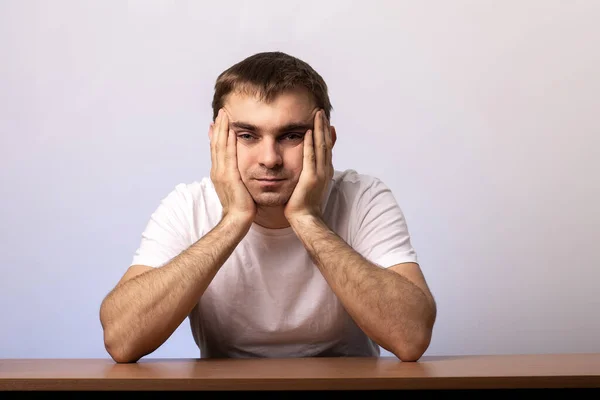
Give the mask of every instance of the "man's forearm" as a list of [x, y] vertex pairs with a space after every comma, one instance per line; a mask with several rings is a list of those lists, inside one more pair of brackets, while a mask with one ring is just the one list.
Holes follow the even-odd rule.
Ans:
[[381, 268], [365, 259], [337, 235], [320, 219], [313, 217], [305, 217], [292, 222], [292, 227], [332, 289], [357, 324], [369, 337], [404, 361], [413, 361], [420, 358], [429, 344], [435, 316], [435, 305], [432, 298], [412, 282], [395, 272]]
[[230, 220], [222, 220], [215, 228], [191, 246], [162, 267], [152, 269], [122, 283], [115, 287], [102, 303], [100, 315], [105, 334], [106, 348], [114, 359], [121, 362], [133, 362], [158, 348], [177, 328], [197, 303], [219, 269], [245, 235], [250, 225]]

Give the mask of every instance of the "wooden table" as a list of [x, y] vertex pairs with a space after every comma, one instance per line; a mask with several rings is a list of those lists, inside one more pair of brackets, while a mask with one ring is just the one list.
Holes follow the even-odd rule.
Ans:
[[0, 391], [131, 391], [189, 391], [193, 390], [220, 391], [361, 390], [439, 390], [536, 389], [569, 389], [600, 388], [600, 353], [592, 354], [453, 356], [426, 356], [417, 362], [401, 362], [395, 358], [309, 358], [287, 359], [144, 359], [132, 364], [118, 364], [109, 359], [0, 359]]

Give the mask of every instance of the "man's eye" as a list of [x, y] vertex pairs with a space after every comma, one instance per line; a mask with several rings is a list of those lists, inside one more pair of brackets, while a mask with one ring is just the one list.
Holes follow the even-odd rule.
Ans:
[[289, 140], [294, 141], [301, 140], [304, 136], [304, 134], [302, 133], [290, 133], [285, 135], [281, 138], [284, 140], [291, 141]]
[[243, 140], [252, 140], [253, 138], [254, 137], [250, 134], [244, 133], [240, 134], [238, 134], [238, 138], [242, 139]]

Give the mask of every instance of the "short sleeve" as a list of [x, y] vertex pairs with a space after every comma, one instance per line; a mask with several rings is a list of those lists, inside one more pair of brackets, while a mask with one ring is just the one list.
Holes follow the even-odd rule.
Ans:
[[157, 208], [151, 215], [141, 237], [141, 242], [133, 257], [132, 265], [144, 265], [154, 267], [160, 267], [168, 262], [192, 244], [190, 231], [193, 224], [192, 213], [192, 203], [189, 192], [184, 184], [180, 184], [161, 201]]
[[355, 230], [351, 244], [354, 249], [370, 261], [384, 268], [401, 263], [410, 262], [418, 263], [417, 254], [412, 245], [405, 217], [392, 192], [382, 181], [373, 177], [372, 183], [362, 192], [357, 201], [355, 210], [353, 214]]

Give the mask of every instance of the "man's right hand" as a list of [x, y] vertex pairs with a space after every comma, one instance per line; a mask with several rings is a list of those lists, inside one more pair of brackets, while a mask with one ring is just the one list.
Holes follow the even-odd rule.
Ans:
[[210, 176], [222, 205], [222, 218], [233, 217], [234, 219], [250, 225], [254, 219], [256, 214], [256, 205], [241, 178], [237, 162], [237, 139], [234, 131], [229, 129], [228, 114], [221, 108], [214, 123], [211, 127], [210, 140], [212, 166]]

